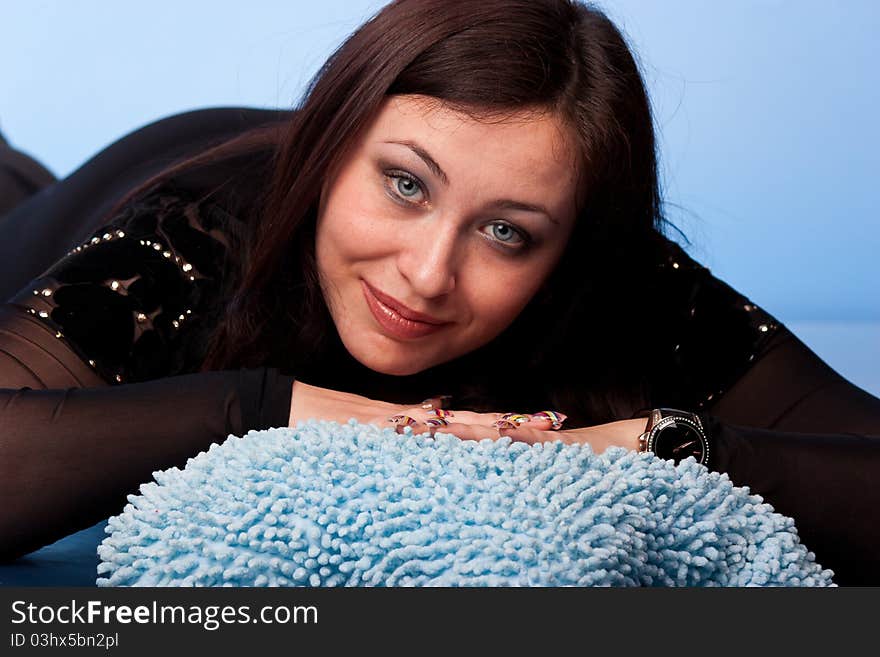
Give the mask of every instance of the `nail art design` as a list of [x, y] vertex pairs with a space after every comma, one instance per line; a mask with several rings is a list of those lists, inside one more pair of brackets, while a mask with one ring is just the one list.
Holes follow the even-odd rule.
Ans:
[[440, 408], [434, 408], [428, 411], [428, 415], [434, 417], [441, 418], [450, 417], [454, 417], [454, 412]]
[[501, 416], [500, 420], [504, 420], [518, 424], [522, 424], [530, 421], [530, 418], [526, 415], [514, 413], [508, 413]]
[[438, 417], [436, 418], [429, 418], [424, 422], [428, 426], [446, 426], [450, 423], [442, 417]]
[[388, 421], [396, 424], [399, 426], [409, 426], [414, 425], [417, 423], [415, 419], [411, 417], [404, 415], [396, 415], [388, 418]]
[[519, 425], [515, 422], [503, 419], [500, 419], [494, 422], [490, 425], [497, 429], [516, 429]]
[[567, 415], [553, 411], [541, 411], [541, 412], [533, 414], [532, 417], [538, 419], [546, 419], [552, 422], [551, 430], [557, 430], [561, 428], [563, 422], [567, 419]]

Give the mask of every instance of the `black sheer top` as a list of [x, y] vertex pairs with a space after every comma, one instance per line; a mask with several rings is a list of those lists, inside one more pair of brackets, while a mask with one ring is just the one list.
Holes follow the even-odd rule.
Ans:
[[[209, 335], [223, 311], [226, 273], [241, 247], [244, 226], [237, 215], [240, 199], [204, 198], [195, 190], [167, 186], [127, 206], [107, 222], [86, 226], [109, 201], [97, 195], [75, 225], [67, 225], [68, 242], [58, 236], [58, 211], [52, 195], [64, 197], [107, 160], [107, 151], [68, 178], [0, 220], [2, 235], [27, 236], [26, 223], [34, 219], [35, 236], [50, 234], [55, 241], [41, 249], [32, 234], [17, 260], [9, 248], [0, 264], [7, 302], [0, 306], [0, 485], [5, 503], [0, 518], [0, 555], [11, 559], [121, 511], [127, 496], [159, 469], [185, 465], [188, 458], [233, 434], [287, 424], [294, 373], [275, 367], [199, 373]], [[712, 467], [761, 495], [779, 511], [794, 518], [803, 541], [840, 584], [880, 584], [879, 531], [872, 517], [880, 501], [873, 479], [880, 471], [880, 401], [840, 377], [772, 316], [715, 277], [670, 241], [656, 263], [656, 281], [671, 304], [670, 385], [656, 405], [671, 404], [700, 411], [716, 446]], [[112, 156], [132, 152], [141, 137], [166, 133], [177, 117], [134, 133]], [[357, 392], [392, 402], [397, 390], [376, 388], [366, 373]], [[259, 162], [228, 172], [246, 186], [247, 176], [259, 175]], [[237, 109], [229, 128], [223, 134], [239, 129], [243, 114]], [[212, 110], [207, 119], [228, 119], [230, 110]], [[278, 118], [255, 112], [245, 123]], [[339, 370], [351, 378], [356, 364]], [[129, 176], [116, 194], [134, 183]]]

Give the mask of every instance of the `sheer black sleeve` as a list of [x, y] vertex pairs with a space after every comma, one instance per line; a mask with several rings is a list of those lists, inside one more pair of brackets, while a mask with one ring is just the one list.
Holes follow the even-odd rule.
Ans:
[[803, 541], [822, 565], [835, 570], [835, 582], [846, 585], [880, 584], [880, 526], [873, 520], [880, 503], [880, 488], [874, 483], [880, 476], [880, 400], [841, 377], [773, 316], [693, 261], [679, 247], [670, 243], [656, 276], [672, 311], [665, 319], [670, 330], [656, 357], [666, 365], [657, 369], [662, 377], [652, 404], [700, 412], [715, 446], [709, 467], [728, 474], [736, 485], [746, 486], [772, 504], [777, 511], [793, 518]]
[[185, 466], [187, 459], [232, 434], [287, 424], [293, 378], [273, 368], [198, 373], [206, 336], [220, 308], [226, 251], [234, 245], [235, 226], [222, 210], [172, 195], [157, 195], [129, 208], [0, 306], [0, 500], [0, 557], [14, 558], [121, 511], [127, 496], [159, 469]]
[[[242, 435], [249, 430], [287, 425], [292, 377], [282, 376], [273, 368], [211, 372], [175, 376], [146, 382], [97, 388], [35, 389], [0, 389], [0, 498], [5, 502], [0, 510], [0, 558], [10, 560], [122, 511], [128, 493], [136, 493], [140, 484], [150, 480], [154, 471], [175, 466], [183, 468], [188, 459], [233, 435]], [[12, 375], [20, 364], [0, 354], [0, 376]]]
[[717, 447], [712, 469], [728, 473], [732, 481], [761, 495], [779, 512], [794, 518], [803, 543], [816, 553], [818, 562], [835, 571], [835, 582], [842, 585], [880, 585], [880, 526], [875, 519], [880, 503], [880, 400], [842, 378], [788, 330], [781, 330], [751, 369], [703, 416]]

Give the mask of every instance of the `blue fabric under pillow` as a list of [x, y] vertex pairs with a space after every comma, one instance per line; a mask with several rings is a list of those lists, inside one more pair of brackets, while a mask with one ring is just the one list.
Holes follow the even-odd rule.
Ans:
[[144, 484], [119, 516], [110, 519], [99, 551], [98, 586], [550, 586], [637, 585], [658, 586], [831, 585], [832, 571], [824, 570], [799, 540], [792, 520], [774, 512], [762, 499], [690, 459], [679, 465], [615, 447], [598, 456], [587, 446], [550, 443], [531, 446], [508, 439], [463, 441], [449, 434], [402, 434], [353, 421], [347, 424], [310, 420], [292, 428], [277, 428], [235, 436], [188, 461], [187, 466], [154, 473], [156, 482]]

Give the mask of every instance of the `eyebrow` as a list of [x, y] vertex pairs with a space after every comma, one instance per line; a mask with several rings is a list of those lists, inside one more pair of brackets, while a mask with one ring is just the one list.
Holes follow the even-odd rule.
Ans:
[[[411, 141], [397, 141], [391, 140], [383, 143], [402, 145], [407, 147], [425, 163], [434, 175], [435, 175], [442, 181], [445, 186], [449, 185], [448, 177], [439, 165], [426, 150], [416, 143]], [[535, 212], [543, 214], [553, 223], [558, 225], [559, 222], [552, 216], [544, 206], [536, 204], [531, 204], [509, 199], [497, 199], [490, 203], [488, 207], [499, 210], [515, 210]]]

